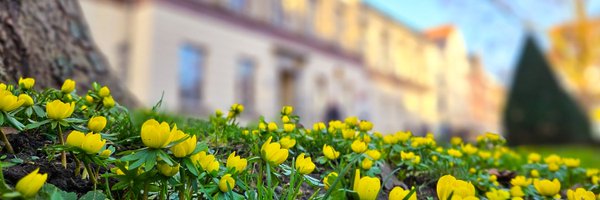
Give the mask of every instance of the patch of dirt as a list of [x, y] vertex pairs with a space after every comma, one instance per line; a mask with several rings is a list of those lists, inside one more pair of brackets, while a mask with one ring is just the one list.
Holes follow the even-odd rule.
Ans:
[[11, 143], [16, 154], [10, 154], [3, 149], [0, 154], [7, 155], [5, 162], [10, 162], [11, 159], [19, 159], [24, 162], [7, 168], [3, 168], [3, 172], [7, 183], [14, 186], [20, 179], [32, 171], [39, 167], [41, 173], [48, 173], [47, 182], [52, 184], [65, 191], [78, 193], [80, 196], [88, 191], [93, 190], [93, 185], [90, 180], [82, 180], [81, 177], [75, 177], [75, 163], [73, 157], [67, 154], [67, 168], [65, 169], [60, 162], [60, 153], [48, 156], [42, 148], [52, 144], [51, 141], [40, 134], [30, 133], [20, 133], [18, 134], [7, 134], [10, 143]]

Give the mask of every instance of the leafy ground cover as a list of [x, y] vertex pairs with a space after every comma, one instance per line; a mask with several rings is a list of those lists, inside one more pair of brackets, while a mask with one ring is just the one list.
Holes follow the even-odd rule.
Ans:
[[408, 131], [392, 133], [379, 133], [371, 122], [355, 117], [306, 125], [294, 114], [292, 106], [282, 107], [279, 120], [268, 122], [263, 117], [249, 123], [240, 123], [238, 118], [244, 111], [243, 105], [234, 104], [225, 112], [218, 110], [207, 119], [184, 117], [157, 112], [160, 102], [153, 109], [131, 112], [121, 106], [111, 97], [109, 88], [94, 83], [93, 89], [79, 95], [72, 80], [66, 80], [61, 89], [34, 90], [34, 79], [21, 79], [18, 85], [0, 84], [0, 120], [2, 141], [0, 153], [0, 198], [5, 199], [260, 199], [514, 199], [597, 199], [599, 174], [593, 163], [576, 158], [584, 154], [555, 154], [556, 149], [539, 153], [524, 153], [527, 149], [514, 150], [505, 146], [506, 141], [498, 134], [484, 133], [471, 143], [456, 137], [446, 144], [436, 140], [432, 134], [417, 136]]

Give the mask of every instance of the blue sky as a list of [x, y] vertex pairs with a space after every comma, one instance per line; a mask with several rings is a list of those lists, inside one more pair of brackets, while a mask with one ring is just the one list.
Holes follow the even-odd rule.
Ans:
[[[574, 0], [362, 0], [368, 4], [382, 11], [388, 15], [409, 26], [420, 31], [446, 24], [453, 24], [461, 30], [465, 38], [469, 52], [479, 54], [483, 59], [486, 70], [502, 83], [507, 84], [513, 70], [520, 51], [522, 40], [527, 32], [525, 27], [529, 27], [545, 49], [550, 45], [546, 35], [548, 29], [556, 25], [569, 21], [574, 18]], [[586, 4], [588, 15], [593, 16], [600, 16], [600, 0], [587, 0]]]

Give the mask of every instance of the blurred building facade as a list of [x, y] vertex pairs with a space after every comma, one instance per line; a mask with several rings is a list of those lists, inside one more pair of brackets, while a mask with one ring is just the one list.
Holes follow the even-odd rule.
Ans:
[[140, 101], [147, 106], [153, 105], [163, 96], [166, 109], [197, 115], [205, 115], [217, 109], [225, 109], [234, 102], [246, 105], [245, 115], [249, 117], [264, 115], [267, 120], [275, 120], [282, 105], [293, 105], [306, 124], [354, 115], [374, 122], [377, 130], [387, 132], [408, 129], [423, 133], [427, 131], [444, 132], [461, 129], [467, 130], [473, 123], [472, 111], [467, 104], [471, 99], [469, 58], [460, 32], [449, 25], [423, 33], [419, 33], [363, 3], [355, 0], [307, 1], [285, 0], [148, 0], [126, 1], [104, 0], [84, 0], [81, 4], [96, 43], [106, 55], [110, 63]]

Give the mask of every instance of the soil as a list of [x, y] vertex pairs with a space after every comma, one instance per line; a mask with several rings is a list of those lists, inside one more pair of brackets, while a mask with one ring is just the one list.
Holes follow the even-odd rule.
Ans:
[[23, 177], [32, 171], [39, 167], [41, 173], [48, 173], [47, 182], [52, 184], [61, 189], [68, 192], [74, 192], [81, 195], [89, 191], [93, 190], [93, 185], [89, 179], [82, 180], [81, 177], [75, 177], [75, 163], [72, 156], [67, 155], [67, 167], [65, 170], [60, 161], [60, 154], [52, 155], [48, 155], [43, 151], [43, 147], [51, 145], [51, 141], [40, 134], [30, 133], [21, 133], [17, 134], [7, 134], [10, 143], [11, 143], [16, 154], [10, 154], [4, 149], [0, 150], [0, 155], [7, 155], [5, 162], [9, 162], [14, 158], [22, 160], [21, 164], [19, 164], [3, 169], [4, 176], [6, 181], [9, 185], [14, 185]]

